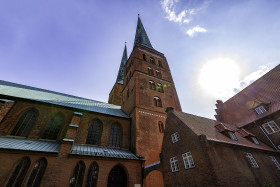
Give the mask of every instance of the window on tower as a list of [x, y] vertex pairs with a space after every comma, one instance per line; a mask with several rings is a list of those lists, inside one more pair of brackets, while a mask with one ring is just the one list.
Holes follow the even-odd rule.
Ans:
[[158, 61], [158, 65], [159, 67], [163, 67], [161, 61]]
[[160, 98], [156, 96], [154, 98], [154, 105], [158, 107], [162, 107], [162, 103]]
[[143, 60], [147, 61], [146, 60], [146, 56], [147, 55], [143, 54]]
[[148, 73], [150, 75], [154, 75], [153, 69], [151, 67], [147, 67]]
[[153, 57], [151, 57], [150, 60], [151, 63], [155, 64], [155, 61]]
[[151, 90], [156, 90], [155, 83], [154, 81], [149, 81], [149, 86]]
[[157, 88], [158, 92], [164, 93], [162, 92], [164, 92], [163, 89], [163, 85], [159, 83], [157, 83]]
[[160, 134], [161, 133], [165, 132], [164, 131], [164, 127], [163, 122], [159, 121], [158, 124]]
[[158, 70], [156, 70], [156, 76], [161, 78], [162, 76], [160, 71]]

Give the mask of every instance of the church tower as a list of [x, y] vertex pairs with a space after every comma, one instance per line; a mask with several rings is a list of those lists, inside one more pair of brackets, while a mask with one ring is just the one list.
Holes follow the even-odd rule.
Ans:
[[[177, 110], [182, 111], [173, 80], [171, 74], [168, 63], [163, 53], [159, 52], [153, 48], [142, 23], [139, 16], [136, 31], [133, 49], [124, 67], [124, 76], [122, 88], [122, 93], [121, 106], [123, 111], [130, 115], [131, 119], [131, 148], [137, 154], [145, 157], [145, 166], [159, 161], [163, 136], [165, 122], [167, 116], [165, 111], [167, 107], [171, 107]], [[153, 179], [145, 179], [145, 186], [163, 186], [154, 179], [158, 176], [154, 176]], [[115, 98], [119, 95], [111, 96], [109, 97], [113, 99], [111, 103], [117, 103]], [[117, 82], [112, 90], [117, 88]]]

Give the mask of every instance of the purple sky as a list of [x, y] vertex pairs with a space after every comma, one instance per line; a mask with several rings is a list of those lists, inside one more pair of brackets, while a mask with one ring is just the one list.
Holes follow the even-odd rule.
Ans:
[[[280, 58], [280, 29], [279, 12], [280, 1], [252, 0], [246, 0], [226, 1], [222, 0], [202, 1], [164, 0], [166, 1], [148, 0], [99, 1], [95, 0], [50, 0], [46, 1], [34, 0], [21, 1], [17, 0], [6, 1], [0, 0], [0, 62], [1, 68], [0, 79], [97, 100], [107, 102], [109, 93], [116, 79], [125, 41], [127, 41], [128, 55], [131, 52], [137, 23], [137, 14], [139, 14], [152, 44], [155, 49], [165, 54], [171, 69], [183, 111], [202, 116], [213, 118], [216, 99], [228, 99], [231, 95], [210, 95], [198, 85], [198, 77], [202, 67], [207, 61], [219, 58], [232, 59], [240, 69], [239, 86], [232, 85], [232, 90], [239, 90], [268, 70], [279, 64]], [[212, 74], [218, 74], [224, 70], [219, 69]], [[225, 84], [218, 80], [212, 84]], [[226, 76], [219, 78], [224, 80]]]

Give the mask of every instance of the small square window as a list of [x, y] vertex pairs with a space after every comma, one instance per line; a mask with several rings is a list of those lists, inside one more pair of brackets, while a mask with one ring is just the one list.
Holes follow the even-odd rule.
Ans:
[[237, 141], [238, 141], [238, 140], [233, 132], [228, 132], [229, 135], [232, 140]]
[[260, 115], [263, 114], [267, 112], [265, 108], [261, 105], [262, 106], [260, 106], [256, 108], [255, 109], [255, 110], [259, 116]]
[[183, 162], [184, 160], [185, 169], [188, 169], [196, 167], [195, 166], [191, 153], [192, 152], [189, 152], [182, 154]]
[[173, 157], [171, 158], [170, 159], [170, 163], [172, 172], [180, 171], [179, 170], [178, 160], [177, 157]]
[[178, 132], [173, 133], [171, 136], [173, 144], [174, 143], [179, 141], [179, 136]]

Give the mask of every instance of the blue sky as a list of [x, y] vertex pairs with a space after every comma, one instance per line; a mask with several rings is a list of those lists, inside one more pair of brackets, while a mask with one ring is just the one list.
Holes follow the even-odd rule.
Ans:
[[215, 113], [215, 100], [220, 99], [225, 100], [267, 71], [280, 63], [280, 38], [279, 34], [280, 26], [280, 13], [279, 9], [280, 1], [252, 0], [237, 0], [233, 1], [215, 0], [204, 1], [194, 0], [165, 0], [161, 1], [151, 0], [125, 0], [121, 1], [73, 0], [28, 0], [24, 1], [14, 0], [8, 1], [0, 0], [0, 60], [1, 70], [0, 79], [102, 101], [107, 102], [109, 93], [116, 80], [125, 40], [127, 44], [129, 55], [132, 49], [137, 21], [138, 12], [152, 44], [155, 49], [165, 54], [169, 64], [181, 103], [184, 112], [212, 118]]

